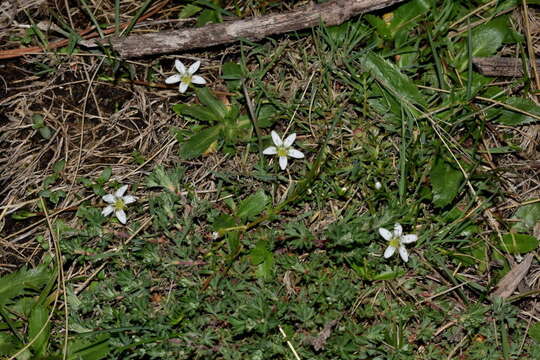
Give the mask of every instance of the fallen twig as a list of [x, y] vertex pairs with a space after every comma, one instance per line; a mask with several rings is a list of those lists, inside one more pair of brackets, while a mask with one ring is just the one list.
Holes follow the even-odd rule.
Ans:
[[241, 39], [258, 40], [271, 35], [300, 30], [313, 27], [323, 23], [329, 26], [338, 25], [356, 15], [387, 7], [405, 0], [334, 0], [323, 4], [313, 5], [289, 12], [269, 15], [247, 19], [207, 25], [203, 27], [134, 35], [123, 38], [119, 37], [111, 39], [111, 46], [124, 58], [130, 58], [156, 54], [168, 53], [197, 48], [204, 48], [222, 44], [232, 43]]
[[[518, 58], [504, 57], [473, 57], [473, 63], [481, 74], [487, 76], [514, 77], [519, 77], [523, 75], [523, 64], [522, 60]], [[537, 67], [540, 67], [540, 60], [536, 60]]]

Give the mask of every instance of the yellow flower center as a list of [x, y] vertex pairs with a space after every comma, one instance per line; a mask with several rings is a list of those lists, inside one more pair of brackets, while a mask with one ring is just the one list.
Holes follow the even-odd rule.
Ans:
[[115, 200], [114, 206], [115, 210], [123, 210], [125, 207], [125, 203], [122, 198]]
[[389, 245], [390, 246], [396, 248], [398, 248], [400, 245], [400, 238], [398, 237], [394, 237], [390, 240]]
[[192, 76], [190, 75], [183, 75], [181, 78], [181, 82], [183, 83], [190, 84], [192, 79]]
[[280, 157], [287, 157], [288, 153], [288, 152], [287, 148], [283, 147], [277, 147], [277, 155]]

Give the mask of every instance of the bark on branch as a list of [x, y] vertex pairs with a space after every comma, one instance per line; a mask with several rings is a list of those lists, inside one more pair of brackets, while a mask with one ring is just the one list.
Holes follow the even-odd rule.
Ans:
[[123, 38], [111, 38], [111, 45], [122, 57], [127, 58], [139, 57], [147, 55], [168, 53], [197, 48], [204, 48], [217, 45], [235, 42], [241, 39], [258, 40], [271, 35], [278, 34], [310, 28], [318, 25], [322, 22], [329, 26], [341, 24], [353, 16], [387, 7], [405, 0], [334, 0], [329, 2], [284, 13], [272, 14], [260, 17], [209, 25], [199, 28], [194, 28], [137, 35], [133, 35]]
[[[477, 57], [473, 58], [473, 63], [481, 74], [487, 76], [514, 77], [519, 77], [523, 75], [523, 69], [524, 69], [522, 60], [518, 58], [504, 57], [498, 57]], [[540, 69], [540, 60], [536, 60], [536, 66]]]

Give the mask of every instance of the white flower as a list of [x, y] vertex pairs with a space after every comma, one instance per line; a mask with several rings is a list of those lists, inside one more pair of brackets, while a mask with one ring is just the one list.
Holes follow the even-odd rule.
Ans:
[[183, 93], [187, 90], [188, 86], [192, 83], [201, 85], [206, 84], [206, 80], [200, 76], [193, 74], [198, 70], [200, 65], [200, 61], [197, 61], [188, 67], [187, 71], [183, 63], [179, 60], [175, 60], [175, 67], [178, 73], [167, 78], [165, 81], [168, 84], [172, 84], [180, 82], [179, 88], [179, 92]]
[[413, 243], [417, 240], [417, 236], [413, 234], [405, 235], [402, 234], [402, 227], [398, 222], [394, 226], [394, 231], [392, 232], [384, 228], [379, 228], [379, 234], [385, 239], [390, 242], [384, 253], [384, 258], [388, 258], [392, 256], [397, 248], [399, 249], [399, 253], [404, 262], [408, 262], [408, 253], [404, 245], [405, 244]]
[[378, 181], [376, 181], [375, 184], [375, 188], [376, 190], [380, 190], [382, 188], [382, 184]]
[[113, 194], [109, 194], [105, 195], [102, 199], [109, 204], [109, 205], [104, 208], [102, 212], [102, 216], [108, 216], [114, 212], [119, 221], [123, 224], [126, 224], [127, 220], [126, 214], [124, 210], [128, 204], [135, 202], [138, 199], [134, 196], [128, 195], [124, 195], [129, 185], [123, 185]]
[[287, 158], [290, 157], [299, 159], [304, 158], [304, 154], [300, 151], [296, 150], [291, 147], [296, 138], [296, 134], [294, 133], [290, 135], [283, 141], [278, 134], [274, 131], [272, 131], [271, 134], [274, 145], [264, 149], [263, 154], [268, 155], [278, 155], [279, 159], [279, 164], [282, 170], [286, 168], [288, 160]]

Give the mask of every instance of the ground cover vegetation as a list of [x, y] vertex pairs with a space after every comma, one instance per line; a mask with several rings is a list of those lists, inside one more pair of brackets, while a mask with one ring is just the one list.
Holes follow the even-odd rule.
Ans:
[[[83, 28], [105, 36], [188, 27], [286, 11], [308, 5], [306, 1], [221, 0], [149, 1], [108, 0], [71, 2], [35, 0], [14, 8], [2, 0], [0, 8], [0, 138], [0, 358], [13, 359], [540, 359], [540, 317], [537, 302], [540, 274], [537, 252], [540, 214], [538, 75], [535, 66], [536, 40], [540, 32], [536, 1], [494, 1], [410, 0], [355, 18], [335, 27], [320, 26], [254, 42], [246, 39], [230, 45], [174, 54], [123, 60], [107, 47], [85, 47], [80, 41]], [[521, 76], [484, 76], [472, 61], [492, 56], [506, 56], [518, 61]], [[14, 57], [10, 50], [28, 48]]]

